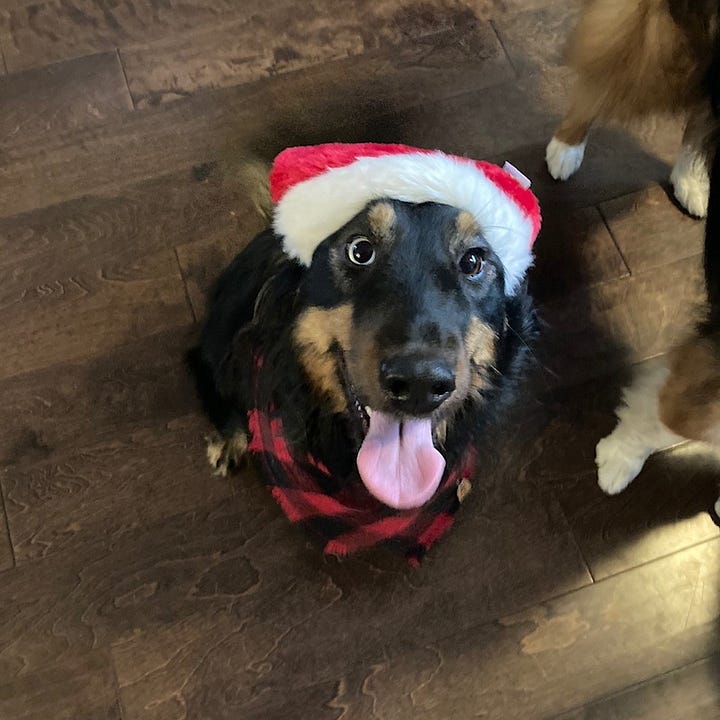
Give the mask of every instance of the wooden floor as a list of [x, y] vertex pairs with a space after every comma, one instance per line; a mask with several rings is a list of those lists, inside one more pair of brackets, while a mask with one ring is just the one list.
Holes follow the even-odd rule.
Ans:
[[[720, 533], [709, 517], [720, 471], [692, 446], [681, 446], [653, 460], [626, 494], [605, 498], [594, 481], [594, 445], [613, 425], [612, 411], [628, 366], [661, 356], [690, 323], [702, 295], [700, 264], [703, 225], [683, 215], [668, 196], [666, 180], [681, 137], [679, 121], [653, 119], [627, 133], [614, 128], [595, 131], [580, 175], [565, 185], [553, 183], [543, 169], [544, 146], [564, 106], [568, 80], [559, 52], [578, 5], [566, 0], [201, 0], [5, 0], [0, 11], [0, 572], [0, 719], [305, 720], [593, 719], [704, 720], [720, 717]], [[511, 430], [498, 437], [453, 531], [416, 571], [382, 553], [342, 561], [324, 558], [302, 530], [289, 526], [257, 478], [248, 473], [226, 481], [212, 477], [204, 458], [204, 422], [181, 362], [203, 310], [207, 284], [263, 224], [239, 186], [231, 159], [243, 149], [299, 136], [314, 140], [358, 138], [397, 140], [515, 164], [532, 178], [546, 216], [532, 280], [546, 325], [533, 378]]]

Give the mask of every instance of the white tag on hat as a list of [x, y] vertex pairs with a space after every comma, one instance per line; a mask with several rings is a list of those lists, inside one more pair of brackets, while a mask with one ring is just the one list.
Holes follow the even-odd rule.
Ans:
[[525, 189], [529, 189], [531, 186], [531, 181], [526, 176], [510, 163], [506, 161], [503, 166], [503, 170], [516, 179], [521, 186]]

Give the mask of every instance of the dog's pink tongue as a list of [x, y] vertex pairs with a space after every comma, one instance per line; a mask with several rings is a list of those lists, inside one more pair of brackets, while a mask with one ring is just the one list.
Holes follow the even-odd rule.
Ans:
[[357, 465], [362, 481], [371, 494], [385, 504], [397, 509], [418, 508], [430, 499], [440, 484], [445, 466], [445, 458], [433, 447], [431, 422], [429, 418], [401, 422], [389, 415], [374, 410], [370, 417], [370, 424], [368, 432], [357, 456]]

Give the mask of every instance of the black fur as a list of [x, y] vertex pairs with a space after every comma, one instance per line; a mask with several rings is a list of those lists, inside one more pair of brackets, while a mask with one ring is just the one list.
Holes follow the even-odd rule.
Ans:
[[[473, 316], [491, 327], [497, 335], [496, 354], [482, 393], [469, 396], [453, 413], [443, 451], [449, 465], [456, 461], [465, 448], [483, 434], [512, 398], [516, 380], [521, 376], [537, 326], [532, 301], [523, 285], [512, 298], [505, 295], [502, 266], [482, 239], [478, 240], [486, 257], [486, 269], [477, 281], [470, 282], [457, 271], [457, 258], [450, 257], [446, 240], [458, 211], [435, 203], [414, 206], [393, 201], [398, 227], [391, 249], [378, 244], [378, 258], [371, 270], [351, 265], [344, 254], [349, 237], [371, 234], [366, 210], [319, 246], [308, 269], [283, 254], [281, 239], [268, 230], [256, 237], [225, 271], [214, 289], [199, 345], [190, 352], [189, 359], [207, 413], [223, 437], [230, 437], [245, 426], [248, 409], [273, 407], [282, 419], [286, 434], [295, 452], [312, 452], [339, 478], [346, 477], [354, 468], [361, 436], [353, 412], [333, 413], [313, 387], [300, 362], [292, 332], [298, 318], [307, 308], [330, 308], [349, 303], [352, 308], [352, 326], [359, 332], [371, 333], [382, 350], [412, 345], [432, 348], [433, 352], [455, 352]], [[258, 357], [262, 357], [263, 372], [254, 373]]]
[[[713, 159], [710, 175], [710, 183], [704, 245], [704, 262], [705, 280], [708, 302], [708, 319], [700, 329], [706, 333], [720, 331], [720, 152], [719, 133], [717, 128], [710, 141], [712, 148]], [[720, 41], [717, 41], [713, 58], [705, 79], [705, 89], [709, 96], [716, 120], [720, 117]]]

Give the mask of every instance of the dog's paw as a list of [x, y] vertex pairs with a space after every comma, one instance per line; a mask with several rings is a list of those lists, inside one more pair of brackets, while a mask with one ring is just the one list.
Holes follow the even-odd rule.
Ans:
[[699, 157], [688, 151], [682, 150], [671, 174], [670, 179], [673, 186], [674, 194], [679, 203], [692, 215], [699, 218], [705, 218], [707, 214], [709, 190], [709, 177], [704, 157]]
[[718, 519], [720, 519], [720, 498], [718, 498], [718, 499], [715, 503], [714, 508], [715, 514]]
[[596, 448], [596, 463], [598, 470], [598, 484], [604, 492], [610, 495], [614, 495], [623, 491], [639, 473], [643, 466], [646, 458], [628, 455], [627, 450], [618, 440], [614, 433], [600, 440]]
[[215, 471], [215, 474], [224, 477], [228, 474], [228, 472], [237, 466], [244, 455], [248, 445], [247, 436], [243, 432], [238, 432], [229, 438], [223, 438], [219, 434], [214, 433], [206, 438], [207, 444], [207, 455], [208, 461]]
[[569, 179], [580, 167], [583, 161], [586, 144], [585, 142], [577, 145], [570, 145], [553, 137], [547, 147], [546, 152], [546, 162], [550, 174], [554, 179], [563, 181]]

